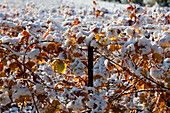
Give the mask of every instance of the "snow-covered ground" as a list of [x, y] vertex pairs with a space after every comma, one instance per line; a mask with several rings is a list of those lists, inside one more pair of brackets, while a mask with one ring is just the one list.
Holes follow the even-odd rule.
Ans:
[[[27, 14], [26, 15], [21, 13], [20, 13], [20, 17], [25, 18], [33, 18], [35, 15], [36, 17], [34, 18], [43, 20], [51, 19], [54, 21], [58, 22], [63, 21], [64, 18], [66, 18], [66, 16], [65, 14], [59, 15], [58, 11], [62, 9], [62, 7], [67, 6], [71, 7], [69, 8], [65, 8], [65, 12], [68, 10], [74, 10], [74, 14], [71, 18], [79, 17], [82, 16], [82, 13], [93, 11], [93, 8], [106, 10], [106, 8], [109, 12], [110, 13], [106, 14], [105, 13], [106, 17], [113, 18], [116, 13], [116, 15], [121, 11], [126, 10], [126, 6], [127, 8], [128, 4], [121, 4], [110, 2], [112, 3], [100, 1], [97, 1], [97, 6], [94, 5], [92, 0], [30, 0], [0, 0], [0, 4], [2, 5], [6, 5], [10, 8], [7, 10], [0, 10], [0, 14], [1, 12], [6, 13], [4, 12], [12, 13], [22, 12], [23, 7], [24, 8], [28, 8], [32, 3], [32, 5], [34, 4], [37, 8], [34, 9], [34, 12], [32, 9], [31, 15]], [[89, 21], [94, 20], [95, 16], [96, 15], [89, 15], [84, 17]], [[99, 21], [106, 18], [98, 18], [100, 19], [95, 19]], [[56, 10], [56, 14], [52, 13], [53, 10]], [[47, 11], [49, 13], [42, 13], [43, 11]], [[30, 10], [31, 12], [31, 7]], [[23, 16], [24, 16], [26, 17], [22, 17]], [[32, 17], [30, 16], [34, 16]], [[74, 16], [75, 14], [75, 17]]]
[[[89, 8], [93, 5], [92, 4], [93, 0], [0, 0], [1, 4], [13, 4], [14, 6], [18, 6], [23, 7], [28, 3], [33, 2], [43, 7], [52, 8], [50, 7], [55, 7], [59, 5], [70, 5], [68, 6], [73, 5], [75, 7], [85, 7]], [[105, 7], [106, 7], [110, 9], [119, 8], [126, 8], [127, 5], [124, 4], [124, 5], [116, 3], [110, 2], [112, 3], [108, 2], [100, 1], [95, 1], [100, 5], [98, 6]], [[90, 6], [90, 7], [86, 7], [89, 6]]]

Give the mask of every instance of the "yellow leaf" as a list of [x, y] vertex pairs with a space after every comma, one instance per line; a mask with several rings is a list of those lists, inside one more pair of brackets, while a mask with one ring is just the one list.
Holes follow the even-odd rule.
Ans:
[[107, 41], [107, 39], [104, 38], [102, 42], [104, 45]]
[[136, 29], [136, 32], [140, 34], [140, 30], [138, 29]]
[[101, 38], [102, 37], [98, 34], [97, 33], [95, 37], [98, 42]]
[[96, 17], [96, 19], [99, 15], [101, 11], [99, 10], [98, 9], [95, 13]]
[[52, 68], [54, 71], [58, 70], [56, 71], [63, 74], [66, 70], [66, 63], [62, 62], [64, 61], [59, 60], [55, 60], [55, 62], [54, 60], [52, 64]]
[[69, 43], [69, 45], [74, 45], [76, 42], [77, 41], [71, 40]]
[[59, 101], [55, 99], [56, 100], [53, 100], [52, 104], [53, 106], [57, 106], [61, 104], [60, 103]]
[[112, 37], [108, 37], [109, 39], [113, 41], [116, 40], [114, 36]]
[[108, 48], [112, 51], [113, 51], [117, 50], [121, 48], [120, 45], [114, 44], [110, 44], [110, 48]]
[[0, 72], [0, 77], [6, 77], [6, 73], [3, 71]]
[[145, 84], [142, 84], [141, 89], [145, 89]]
[[125, 35], [121, 33], [119, 34], [119, 38], [125, 37]]
[[75, 77], [74, 80], [79, 82], [80, 79], [82, 79], [78, 76], [79, 77]]
[[101, 92], [101, 89], [99, 89], [99, 92]]
[[44, 63], [45, 61], [45, 59], [40, 59], [42, 60], [37, 59], [39, 60], [35, 59], [35, 62], [39, 63], [40, 65]]

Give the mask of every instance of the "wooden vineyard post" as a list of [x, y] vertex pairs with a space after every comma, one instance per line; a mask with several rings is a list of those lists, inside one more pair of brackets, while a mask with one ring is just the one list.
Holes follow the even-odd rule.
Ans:
[[93, 47], [89, 46], [88, 49], [88, 87], [93, 87]]
[[[88, 87], [93, 87], [93, 47], [89, 46], [88, 47]], [[88, 92], [89, 94], [94, 92], [90, 90]], [[91, 109], [90, 109], [86, 112], [91, 113]]]

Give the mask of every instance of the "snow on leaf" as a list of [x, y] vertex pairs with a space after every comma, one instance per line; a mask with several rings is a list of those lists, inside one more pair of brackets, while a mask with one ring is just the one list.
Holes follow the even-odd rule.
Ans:
[[38, 49], [32, 49], [31, 51], [27, 53], [27, 56], [32, 59], [34, 59], [40, 54], [40, 50]]
[[0, 104], [4, 106], [5, 106], [11, 102], [10, 98], [9, 97], [8, 93], [6, 94], [0, 94], [0, 101], [1, 99]]
[[160, 70], [154, 69], [156, 68], [151, 68], [150, 70], [150, 74], [153, 78], [158, 79], [160, 79], [161, 75], [162, 75], [162, 71]]

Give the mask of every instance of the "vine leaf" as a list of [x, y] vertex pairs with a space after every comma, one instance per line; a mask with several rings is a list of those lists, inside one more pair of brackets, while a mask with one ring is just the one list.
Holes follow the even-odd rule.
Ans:
[[0, 72], [0, 77], [6, 77], [6, 73], [3, 71]]
[[127, 6], [127, 11], [132, 11], [136, 8], [135, 7], [134, 8], [131, 4], [128, 8]]
[[98, 34], [97, 35], [96, 33], [95, 38], [98, 42], [101, 38], [102, 37]]
[[94, 0], [93, 3], [94, 5], [98, 5], [97, 4]]
[[55, 72], [57, 69], [57, 73], [58, 72], [63, 74], [66, 70], [66, 65], [67, 67], [66, 63], [62, 62], [64, 61], [59, 60], [55, 60], [54, 62], [53, 60], [52, 67], [53, 71]]
[[22, 31], [22, 36], [26, 36], [29, 37], [31, 35], [26, 31]]
[[97, 19], [101, 11], [99, 10], [98, 9], [95, 13]]
[[3, 69], [3, 66], [1, 62], [0, 65], [0, 73]]
[[35, 64], [33, 61], [28, 61], [26, 64], [26, 66], [29, 67], [27, 68], [31, 70], [32, 68]]
[[158, 53], [154, 53], [152, 57], [154, 61], [160, 63], [161, 62], [163, 57], [159, 54]]
[[14, 62], [10, 64], [9, 67], [12, 71], [15, 71], [19, 69], [19, 64], [16, 62]]

